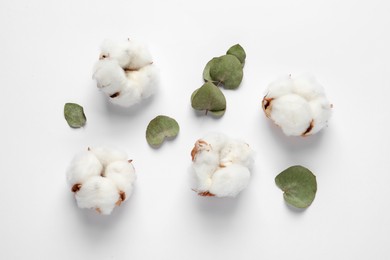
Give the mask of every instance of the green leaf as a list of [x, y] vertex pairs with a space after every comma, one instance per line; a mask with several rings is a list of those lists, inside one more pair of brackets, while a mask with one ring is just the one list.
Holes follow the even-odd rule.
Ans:
[[160, 115], [151, 120], [147, 127], [146, 134], [146, 138], [148, 143], [152, 146], [158, 146], [162, 144], [166, 138], [172, 138], [176, 136], [179, 132], [180, 128], [176, 120], [167, 116], [161, 115]]
[[197, 93], [200, 88], [197, 89], [192, 93], [191, 98], [191, 104], [192, 102], [194, 97]]
[[241, 45], [239, 44], [237, 44], [233, 46], [228, 49], [227, 54], [233, 55], [238, 58], [242, 65], [244, 65], [246, 57], [246, 55], [245, 51]]
[[215, 57], [207, 63], [203, 71], [203, 77], [206, 82], [212, 82], [213, 80], [210, 75], [210, 68], [213, 64], [218, 58]]
[[215, 60], [211, 65], [210, 70], [210, 74], [211, 78], [215, 81], [221, 82], [225, 88], [229, 89], [233, 89], [237, 88], [240, 84], [242, 80], [243, 76], [243, 69], [242, 65], [236, 56], [232, 55], [223, 55]]
[[77, 104], [73, 103], [66, 103], [64, 107], [64, 116], [66, 120], [70, 127], [75, 128], [79, 128], [84, 126], [86, 122], [86, 117], [84, 113], [83, 107]]
[[287, 203], [295, 207], [300, 208], [305, 208], [309, 206], [313, 201], [315, 197], [317, 189], [317, 184], [315, 175], [311, 171], [306, 168], [302, 166], [292, 166], [285, 170], [280, 173], [275, 179], [275, 183], [280, 189], [284, 191], [284, 198]]
[[218, 117], [219, 117], [223, 116], [226, 110], [224, 109], [225, 110], [214, 111], [210, 110], [210, 113], [215, 116]]
[[194, 109], [199, 110], [206, 110], [206, 114], [209, 111], [217, 115], [222, 116], [226, 108], [226, 101], [225, 97], [219, 88], [210, 82], [206, 82], [202, 87], [194, 91], [191, 97], [191, 104]]

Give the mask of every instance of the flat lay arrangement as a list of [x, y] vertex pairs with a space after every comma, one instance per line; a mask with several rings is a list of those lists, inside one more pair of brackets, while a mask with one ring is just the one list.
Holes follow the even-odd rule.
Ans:
[[390, 4], [383, 0], [363, 1], [286, 0], [264, 1], [136, 1], [62, 1], [2, 1], [0, 11], [2, 35], [2, 101], [0, 107], [2, 122], [1, 205], [0, 228], [3, 238], [0, 259], [57, 259], [61, 260], [158, 259], [214, 260], [257, 259], [325, 260], [330, 259], [390, 259], [388, 243], [390, 208], [388, 203], [390, 174], [387, 149], [390, 145], [387, 120], [390, 116], [389, 45]]
[[[197, 183], [193, 189], [202, 197], [235, 197], [248, 185], [253, 164], [252, 149], [244, 142], [230, 139], [222, 134], [211, 134], [204, 138], [197, 140], [191, 154], [193, 164], [192, 171]], [[270, 84], [262, 103], [265, 114], [281, 127], [286, 135], [306, 136], [316, 133], [326, 126], [330, 117], [332, 106], [326, 99], [323, 87], [317, 83], [313, 77], [301, 76], [293, 79], [289, 76], [278, 80]], [[155, 89], [157, 75], [150, 55], [145, 46], [130, 40], [124, 42], [104, 41], [99, 62], [95, 65], [93, 78], [97, 80], [97, 86], [105, 93], [118, 93], [109, 97], [111, 102], [124, 106], [128, 106], [141, 101], [143, 97], [149, 97], [151, 93], [149, 89]], [[218, 87], [222, 85], [227, 89], [236, 89], [242, 81], [246, 54], [244, 49], [239, 43], [228, 49], [225, 55], [214, 58], [207, 63], [202, 76], [206, 82], [202, 87], [194, 91], [191, 97], [192, 108], [209, 111], [217, 116], [223, 116], [226, 108], [226, 99]], [[95, 209], [99, 213], [110, 214], [115, 206], [128, 198], [122, 188], [109, 188], [106, 165], [97, 163], [90, 165], [88, 159], [75, 159], [68, 171], [68, 176], [79, 207]], [[288, 203], [299, 208], [306, 208], [313, 202], [318, 183], [313, 188], [303, 175], [307, 172], [291, 167], [275, 178], [277, 185], [285, 191], [284, 196]], [[146, 138], [149, 144], [156, 147], [162, 144], [165, 138], [174, 137], [179, 133], [179, 124], [172, 118], [160, 115], [151, 121], [147, 127]], [[82, 126], [86, 119], [81, 105], [73, 104], [73, 114], [69, 112], [69, 102], [64, 107], [65, 118], [71, 127]], [[115, 176], [128, 182], [122, 185], [131, 187], [132, 179], [127, 168], [133, 168], [124, 162], [127, 167], [119, 166]], [[114, 152], [106, 151], [107, 156], [112, 158], [110, 163], [114, 164], [126, 160], [120, 156], [113, 156]], [[95, 176], [91, 185], [82, 185], [83, 176]], [[86, 160], [86, 166], [81, 162]]]

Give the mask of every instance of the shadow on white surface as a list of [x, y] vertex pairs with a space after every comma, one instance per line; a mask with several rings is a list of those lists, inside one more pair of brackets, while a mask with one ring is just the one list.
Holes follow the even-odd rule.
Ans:
[[237, 215], [239, 213], [240, 203], [240, 196], [233, 198], [202, 197], [197, 195], [194, 192], [192, 200], [189, 200], [193, 203], [192, 216], [190, 222], [192, 226], [197, 227], [194, 229], [198, 230], [200, 236], [204, 237], [206, 233], [207, 234], [214, 238], [217, 237], [217, 238], [224, 237], [224, 234], [228, 234], [231, 232], [229, 228], [235, 225], [238, 222]]
[[284, 203], [285, 206], [288, 210], [290, 212], [294, 215], [301, 216], [299, 215], [303, 216], [307, 210], [309, 208], [297, 208], [288, 204], [285, 200]]
[[127, 117], [131, 117], [140, 114], [142, 114], [143, 109], [144, 110], [152, 104], [155, 98], [155, 95], [154, 95], [150, 97], [144, 100], [143, 100], [139, 103], [129, 107], [122, 107], [118, 105], [112, 103], [108, 100], [105, 100], [107, 112], [110, 115], [122, 116]]
[[89, 233], [89, 235], [96, 235], [97, 232], [100, 235], [104, 235], [102, 233], [108, 232], [114, 228], [114, 226], [123, 224], [122, 222], [126, 220], [125, 215], [127, 215], [129, 211], [131, 211], [132, 206], [132, 202], [134, 194], [126, 201], [119, 207], [115, 207], [111, 214], [112, 215], [104, 215], [100, 214], [93, 209], [84, 209], [78, 208], [76, 200], [72, 194], [67, 194], [69, 202], [69, 206], [74, 213], [75, 217], [78, 219], [79, 223], [78, 228], [83, 227], [83, 232]]
[[232, 215], [237, 210], [239, 201], [240, 199], [240, 195], [236, 198], [226, 198], [208, 197], [204, 197], [198, 196], [196, 203], [200, 213], [204, 214], [217, 216], [219, 217]]
[[315, 147], [319, 146], [323, 138], [323, 134], [326, 128], [323, 129], [319, 132], [313, 135], [304, 137], [298, 136], [286, 136], [279, 127], [274, 124], [271, 120], [266, 120], [268, 125], [267, 129], [270, 133], [276, 143], [276, 146], [283, 147], [289, 151], [289, 152], [294, 151], [301, 151], [305, 149], [319, 149]]

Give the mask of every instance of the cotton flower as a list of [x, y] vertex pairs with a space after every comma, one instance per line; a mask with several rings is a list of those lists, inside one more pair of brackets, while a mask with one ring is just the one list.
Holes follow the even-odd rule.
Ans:
[[196, 141], [195, 145], [191, 152], [192, 160], [192, 173], [196, 183], [193, 189], [198, 195], [205, 196], [230, 197], [234, 197], [247, 187], [250, 179], [250, 170], [253, 164], [253, 152], [249, 145], [244, 142], [239, 140], [231, 139], [224, 135], [216, 134], [210, 134], [203, 138]]
[[115, 104], [126, 107], [132, 106], [149, 97], [153, 94], [158, 83], [158, 73], [151, 56], [146, 46], [136, 41], [128, 39], [127, 41], [117, 42], [109, 40], [105, 40], [101, 46], [101, 52], [99, 58], [94, 67], [93, 72], [93, 78], [97, 83], [97, 87], [108, 96], [110, 101]]
[[281, 78], [269, 84], [267, 93], [262, 102], [263, 109], [267, 117], [273, 120], [276, 125], [280, 126], [283, 132], [288, 136], [305, 136], [314, 134], [321, 130], [326, 125], [331, 115], [332, 106], [327, 99], [323, 87], [318, 83], [314, 77], [302, 75], [298, 77], [293, 78], [289, 76]]
[[91, 148], [75, 156], [67, 170], [66, 177], [73, 193], [74, 192], [78, 207], [85, 208], [94, 209], [100, 213], [105, 215], [109, 215], [115, 207], [128, 199], [132, 192], [134, 183], [136, 179], [135, 171], [132, 164], [132, 160], [128, 160], [126, 153], [106, 147]]

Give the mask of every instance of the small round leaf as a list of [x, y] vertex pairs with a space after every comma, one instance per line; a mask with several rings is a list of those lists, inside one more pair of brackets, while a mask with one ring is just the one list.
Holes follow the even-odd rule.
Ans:
[[191, 102], [192, 102], [194, 97], [197, 93], [200, 88], [197, 89], [192, 93], [191, 98]]
[[214, 57], [216, 58], [214, 58], [207, 63], [203, 71], [203, 77], [206, 82], [212, 82], [213, 80], [210, 75], [210, 68], [212, 65], [218, 58]]
[[302, 166], [292, 166], [283, 171], [278, 175], [276, 176], [275, 181], [276, 185], [282, 190], [284, 191], [284, 198], [287, 203], [295, 207], [300, 208], [305, 208], [311, 205], [315, 197], [317, 189], [317, 184], [315, 175], [311, 171], [306, 168]]
[[157, 146], [161, 145], [166, 138], [172, 138], [176, 136], [179, 132], [179, 126], [176, 120], [167, 116], [161, 115], [160, 115], [151, 120], [147, 127], [146, 134], [146, 138], [148, 143], [152, 146]]
[[222, 115], [226, 109], [226, 101], [225, 97], [220, 89], [211, 82], [206, 82], [202, 87], [194, 91], [191, 97], [191, 104], [194, 109], [199, 110], [206, 110], [206, 114], [209, 111], [217, 115]]
[[73, 103], [66, 103], [64, 107], [64, 116], [66, 120], [70, 127], [75, 128], [79, 128], [84, 126], [86, 122], [86, 117], [84, 113], [83, 107], [77, 104]]
[[227, 54], [233, 55], [238, 58], [242, 65], [244, 65], [246, 57], [246, 55], [245, 51], [241, 45], [239, 44], [237, 44], [233, 46], [228, 49]]
[[232, 55], [223, 55], [215, 60], [211, 65], [210, 70], [210, 75], [213, 81], [217, 81], [222, 83], [226, 89], [236, 89], [240, 84], [242, 80], [243, 76], [243, 68], [241, 63], [236, 56]]
[[210, 111], [211, 114], [217, 117], [219, 117], [223, 116], [226, 110], [224, 109], [225, 110], [214, 111]]

